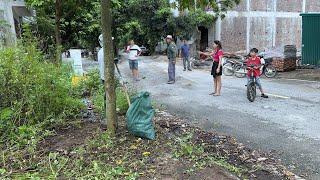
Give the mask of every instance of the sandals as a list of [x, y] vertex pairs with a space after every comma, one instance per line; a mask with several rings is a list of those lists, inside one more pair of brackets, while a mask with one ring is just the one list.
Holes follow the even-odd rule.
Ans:
[[209, 95], [216, 96], [222, 96], [220, 95], [219, 95], [213, 92], [214, 93], [210, 93]]

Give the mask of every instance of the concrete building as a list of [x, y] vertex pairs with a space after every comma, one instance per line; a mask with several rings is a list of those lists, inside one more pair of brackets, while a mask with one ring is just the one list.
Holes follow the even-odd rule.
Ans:
[[0, 0], [0, 47], [4, 45], [10, 45], [15, 43], [18, 36], [19, 38], [21, 34], [21, 26], [22, 18], [26, 16], [31, 16], [33, 12], [27, 9], [24, 1], [22, 0]]
[[206, 30], [200, 31], [203, 33], [208, 33], [208, 38], [201, 41], [210, 44], [216, 39], [222, 40], [224, 49], [231, 52], [242, 50], [248, 50], [253, 47], [255, 47], [261, 50], [265, 50], [273, 48], [281, 48], [285, 45], [296, 45], [298, 49], [301, 49], [302, 29], [302, 19], [299, 13], [312, 12], [320, 12], [320, 0], [242, 0], [240, 4], [235, 8], [227, 13], [225, 18], [216, 22], [213, 27]]

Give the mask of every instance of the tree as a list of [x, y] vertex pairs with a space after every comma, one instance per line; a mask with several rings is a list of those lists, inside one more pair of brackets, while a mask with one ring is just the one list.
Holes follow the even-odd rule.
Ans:
[[104, 60], [105, 62], [105, 86], [107, 101], [106, 99], [107, 104], [106, 108], [107, 122], [107, 128], [111, 135], [115, 134], [117, 118], [116, 111], [116, 101], [115, 82], [115, 78], [114, 71], [115, 71], [113, 55], [112, 29], [111, 2], [110, 0], [101, 0], [101, 20], [103, 39]]
[[[62, 12], [62, 0], [26, 0], [26, 3], [31, 6], [35, 8], [41, 12], [40, 9], [43, 8], [51, 9], [50, 6], [55, 8], [54, 9], [55, 26], [54, 30], [55, 38], [55, 50], [56, 48], [55, 57], [55, 61], [58, 65], [61, 61], [61, 39], [60, 28]], [[51, 15], [49, 14], [44, 14], [47, 15]], [[41, 14], [42, 13], [38, 14], [41, 15]]]
[[240, 3], [241, 0], [177, 0], [175, 5], [181, 10], [190, 9], [188, 10], [200, 9], [204, 10], [210, 8], [208, 9], [212, 9], [218, 16], [223, 16], [223, 13], [232, 8], [236, 5]]
[[61, 51], [72, 47], [81, 48], [87, 48], [92, 50], [99, 45], [97, 38], [101, 32], [100, 23], [100, 0], [70, 0], [66, 1], [60, 0], [26, 0], [28, 5], [36, 10], [36, 14], [35, 21], [32, 22], [35, 35], [38, 37], [41, 45], [41, 49], [47, 54], [49, 54], [59, 62], [61, 61]]
[[56, 0], [55, 3], [55, 31], [56, 47], [56, 62], [57, 64], [61, 63], [61, 52], [62, 54], [61, 47], [61, 42], [60, 27], [61, 15], [62, 11], [61, 6], [62, 3], [61, 0]]

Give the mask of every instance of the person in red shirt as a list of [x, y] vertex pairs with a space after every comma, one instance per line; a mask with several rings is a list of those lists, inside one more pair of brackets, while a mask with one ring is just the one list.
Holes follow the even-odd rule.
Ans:
[[[253, 73], [255, 80], [256, 78], [256, 83], [259, 88], [259, 89], [261, 93], [261, 97], [266, 98], [268, 98], [268, 96], [264, 94], [264, 91], [263, 91], [260, 79], [260, 73], [261, 75], [260, 69], [261, 65], [262, 65], [260, 57], [257, 56], [258, 50], [257, 48], [254, 48], [250, 50], [250, 57], [247, 59], [246, 64], [247, 62], [247, 67], [251, 67], [253, 65]], [[251, 79], [251, 73], [252, 71], [248, 70], [247, 75], [247, 80], [248, 84]]]
[[213, 83], [214, 87], [214, 92], [209, 94], [210, 95], [216, 96], [220, 96], [221, 94], [222, 80], [221, 75], [222, 77], [222, 58], [224, 53], [222, 50], [222, 46], [220, 41], [216, 40], [215, 39], [213, 46], [213, 51], [210, 53], [200, 52], [199, 50], [199, 54], [202, 55], [212, 56], [213, 62], [211, 73], [214, 79]]

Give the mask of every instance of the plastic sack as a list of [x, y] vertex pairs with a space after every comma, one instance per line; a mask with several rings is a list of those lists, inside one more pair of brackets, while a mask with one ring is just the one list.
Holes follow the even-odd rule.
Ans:
[[154, 138], [155, 140], [155, 132], [152, 120], [154, 116], [155, 112], [151, 104], [151, 100], [150, 95], [148, 92], [141, 92], [136, 96], [132, 98], [132, 103], [129, 108], [126, 114], [127, 126], [128, 129], [130, 133], [136, 136], [153, 140]]

